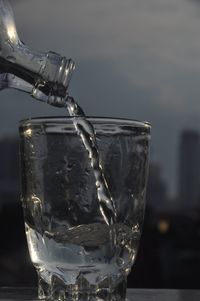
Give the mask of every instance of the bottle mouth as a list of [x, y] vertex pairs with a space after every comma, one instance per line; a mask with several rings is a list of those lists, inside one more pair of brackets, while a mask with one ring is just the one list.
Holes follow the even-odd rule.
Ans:
[[[40, 70], [40, 79], [35, 82], [34, 87], [32, 94], [34, 97], [40, 100], [47, 100], [47, 98], [65, 98], [67, 94], [67, 90], [72, 76], [73, 71], [75, 68], [75, 64], [73, 60], [63, 57], [56, 53], [50, 51], [46, 55], [45, 64]], [[45, 94], [48, 97], [44, 97]]]
[[73, 60], [71, 59], [66, 59], [66, 57], [63, 57], [62, 59], [58, 73], [58, 83], [62, 84], [66, 89], [67, 89], [72, 76], [72, 74], [75, 68], [75, 64]]

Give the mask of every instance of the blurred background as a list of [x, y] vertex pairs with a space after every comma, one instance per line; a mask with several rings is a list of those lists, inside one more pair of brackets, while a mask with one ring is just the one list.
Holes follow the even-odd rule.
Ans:
[[[32, 48], [45, 51], [52, 50], [76, 61], [76, 69], [70, 85], [70, 92], [84, 109], [87, 115], [120, 117], [150, 121], [152, 125], [152, 137], [149, 180], [147, 192], [147, 203], [143, 234], [138, 255], [128, 281], [128, 287], [177, 288], [200, 288], [200, 109], [200, 1], [196, 0], [75, 0], [33, 0], [12, 0], [12, 4], [19, 33], [22, 40]], [[35, 101], [29, 96], [16, 91], [7, 90], [0, 92], [0, 235], [1, 239], [0, 256], [0, 286], [36, 285], [36, 274], [29, 260], [24, 231], [23, 218], [19, 197], [20, 190], [18, 152], [18, 120], [34, 116], [63, 115], [63, 111]]]

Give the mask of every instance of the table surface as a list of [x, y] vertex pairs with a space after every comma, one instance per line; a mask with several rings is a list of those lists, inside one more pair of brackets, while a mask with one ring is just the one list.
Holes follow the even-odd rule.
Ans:
[[[196, 290], [177, 290], [157, 289], [127, 289], [127, 301], [183, 301], [196, 301], [200, 300], [200, 291]], [[37, 290], [34, 288], [0, 288], [0, 301], [27, 301], [37, 301]]]

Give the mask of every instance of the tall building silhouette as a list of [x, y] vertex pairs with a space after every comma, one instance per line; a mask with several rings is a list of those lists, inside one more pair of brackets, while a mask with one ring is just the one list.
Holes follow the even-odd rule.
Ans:
[[19, 172], [19, 145], [17, 138], [6, 138], [8, 139], [4, 139], [0, 140], [0, 204], [4, 203], [5, 202], [11, 202], [16, 200], [19, 196], [20, 175]]
[[164, 180], [162, 172], [162, 167], [156, 162], [151, 162], [149, 168], [149, 177], [148, 181], [146, 198], [147, 200], [147, 206], [154, 210], [158, 211], [159, 212], [165, 210], [166, 210], [167, 204], [167, 186]]
[[191, 208], [196, 207], [200, 207], [200, 134], [196, 131], [190, 130], [186, 130], [181, 133], [179, 148], [179, 190], [180, 206], [189, 207]]

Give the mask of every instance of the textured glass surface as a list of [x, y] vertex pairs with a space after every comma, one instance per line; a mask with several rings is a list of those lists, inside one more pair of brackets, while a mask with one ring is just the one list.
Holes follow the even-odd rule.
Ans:
[[113, 224], [108, 225], [102, 215], [98, 199], [96, 180], [88, 153], [74, 128], [71, 118], [52, 118], [47, 119], [33, 119], [22, 122], [20, 127], [21, 145], [22, 191], [22, 203], [24, 210], [26, 231], [29, 249], [32, 261], [38, 272], [39, 278], [39, 297], [50, 296], [58, 300], [65, 300], [65, 298], [79, 298], [88, 295], [100, 298], [118, 299], [125, 298], [126, 284], [126, 278], [132, 266], [137, 252], [144, 212], [146, 183], [147, 179], [150, 130], [149, 124], [124, 120], [100, 118], [88, 118], [94, 127], [97, 141], [101, 164], [116, 211], [116, 218]]

